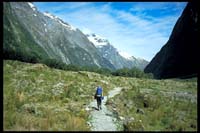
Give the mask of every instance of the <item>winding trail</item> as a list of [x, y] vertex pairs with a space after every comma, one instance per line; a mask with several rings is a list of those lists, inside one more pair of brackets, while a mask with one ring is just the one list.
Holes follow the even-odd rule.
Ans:
[[117, 131], [117, 127], [115, 123], [116, 119], [116, 118], [113, 117], [113, 113], [107, 109], [106, 105], [105, 104], [108, 98], [114, 97], [114, 96], [120, 92], [122, 88], [118, 87], [116, 88], [112, 89], [114, 90], [109, 91], [108, 96], [104, 96], [104, 100], [102, 102], [102, 110], [98, 111], [97, 109], [97, 105], [96, 100], [92, 101], [89, 105], [89, 108], [93, 110], [91, 111], [90, 115], [90, 119], [91, 117], [90, 123], [92, 132], [93, 131]]

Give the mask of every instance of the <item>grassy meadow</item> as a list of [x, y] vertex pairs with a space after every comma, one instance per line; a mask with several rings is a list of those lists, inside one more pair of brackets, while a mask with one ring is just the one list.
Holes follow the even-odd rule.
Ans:
[[197, 131], [197, 78], [182, 80], [177, 79], [163, 80], [141, 79], [127, 78], [125, 82], [130, 82], [123, 88], [121, 93], [113, 98], [108, 100], [107, 103], [112, 110], [117, 113], [118, 120], [123, 123], [124, 130], [131, 131]]
[[42, 64], [36, 64], [26, 63], [18, 61], [4, 60], [3, 63], [3, 127], [5, 131], [15, 130], [20, 131], [32, 131], [36, 130], [43, 131], [89, 131], [90, 129], [87, 123], [89, 119], [89, 112], [85, 110], [88, 104], [93, 100], [93, 96], [95, 92], [95, 87], [99, 85], [103, 87], [105, 96], [109, 90], [111, 90], [116, 87], [121, 87], [123, 88], [121, 93], [110, 99], [107, 102], [109, 109], [113, 111], [118, 119], [122, 123], [124, 130], [130, 130], [159, 131], [166, 130], [173, 131], [192, 130], [197, 130], [197, 79], [181, 80], [177, 79], [161, 80], [108, 76], [91, 72], [81, 71], [76, 72], [54, 69]]

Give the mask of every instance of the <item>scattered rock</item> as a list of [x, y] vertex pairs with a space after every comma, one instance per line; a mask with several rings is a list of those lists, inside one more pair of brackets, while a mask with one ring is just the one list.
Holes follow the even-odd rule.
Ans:
[[127, 124], [123, 123], [124, 132], [125, 131], [129, 131]]
[[85, 110], [88, 111], [90, 110], [89, 107], [86, 107]]
[[141, 114], [145, 114], [144, 113], [143, 109], [139, 109], [139, 107], [136, 112]]
[[35, 64], [31, 67], [29, 68], [31, 68], [39, 70], [46, 69], [48, 67], [46, 65], [42, 64]]
[[113, 103], [111, 105], [113, 108], [114, 111], [116, 109], [116, 105], [117, 104]]
[[91, 126], [91, 123], [89, 122], [87, 122], [88, 126], [92, 127]]
[[59, 83], [53, 86], [53, 87], [57, 88], [55, 87], [62, 87], [64, 84], [60, 82]]
[[196, 128], [196, 125], [195, 124], [191, 124], [190, 127], [192, 128]]
[[125, 120], [125, 118], [121, 116], [119, 116], [120, 121], [121, 120]]
[[135, 120], [133, 116], [132, 118], [131, 116], [130, 121], [134, 121]]
[[121, 91], [125, 91], [124, 87]]
[[124, 131], [144, 131], [144, 125], [142, 124], [142, 120], [136, 120], [132, 117], [130, 118], [123, 123], [124, 129]]
[[108, 81], [100, 80], [101, 82], [107, 84], [108, 85], [110, 83], [106, 82]]
[[115, 122], [118, 120], [115, 118], [111, 119]]
[[146, 99], [143, 103], [144, 108], [148, 108], [149, 106], [149, 104], [147, 100]]

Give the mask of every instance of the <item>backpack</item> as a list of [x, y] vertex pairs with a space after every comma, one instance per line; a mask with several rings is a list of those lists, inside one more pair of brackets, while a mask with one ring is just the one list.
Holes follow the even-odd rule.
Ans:
[[101, 97], [102, 95], [102, 88], [100, 87], [98, 87], [96, 91], [96, 95], [97, 97]]

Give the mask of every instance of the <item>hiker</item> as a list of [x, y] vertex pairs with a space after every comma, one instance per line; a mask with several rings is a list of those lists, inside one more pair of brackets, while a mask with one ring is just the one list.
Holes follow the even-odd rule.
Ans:
[[98, 86], [96, 90], [95, 96], [94, 97], [97, 101], [97, 106], [98, 110], [103, 109], [101, 107], [101, 103], [103, 99], [103, 88], [100, 86]]

